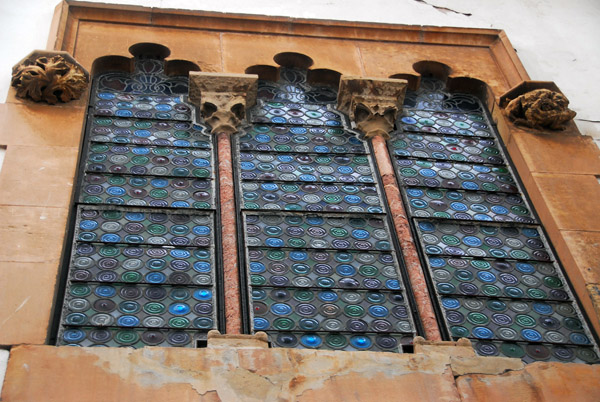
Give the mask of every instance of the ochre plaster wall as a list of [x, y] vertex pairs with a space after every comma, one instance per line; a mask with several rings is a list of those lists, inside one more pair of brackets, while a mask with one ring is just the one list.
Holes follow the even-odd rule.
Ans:
[[75, 171], [78, 158], [80, 141], [85, 115], [85, 100], [75, 102], [59, 107], [20, 101], [11, 96], [11, 101], [0, 105], [0, 144], [6, 145], [6, 156], [0, 175], [0, 266], [0, 324], [0, 345], [31, 344], [43, 344], [46, 340], [55, 293], [55, 285], [60, 264]]
[[417, 345], [415, 354], [316, 351], [293, 349], [268, 349], [264, 343], [254, 339], [224, 338], [209, 340], [208, 348], [197, 350], [152, 347], [136, 350], [124, 348], [77, 348], [42, 346], [18, 346], [12, 351], [2, 396], [4, 401], [167, 401], [434, 401], [563, 401], [568, 399], [580, 402], [597, 400], [597, 385], [600, 380], [600, 367], [580, 364], [536, 363], [525, 366], [517, 359], [475, 356], [471, 345], [461, 346], [451, 343], [440, 345]]
[[[502, 31], [390, 26], [349, 23], [322, 23], [271, 18], [233, 17], [127, 8], [112, 10], [62, 4], [56, 17], [51, 42], [56, 49], [68, 51], [89, 71], [95, 58], [107, 55], [129, 56], [128, 47], [137, 42], [158, 42], [171, 48], [171, 59], [193, 60], [204, 71], [243, 73], [247, 67], [259, 64], [276, 66], [271, 57], [280, 52], [291, 51], [307, 54], [315, 61], [313, 68], [329, 68], [344, 74], [385, 77], [395, 74], [414, 74], [413, 63], [425, 60], [441, 61], [451, 68], [451, 77], [474, 77], [488, 84], [491, 97], [490, 109], [518, 170], [596, 331], [600, 333], [600, 216], [595, 212], [600, 191], [596, 176], [600, 174], [599, 150], [590, 138], [580, 136], [573, 123], [565, 132], [542, 133], [519, 129], [508, 123], [497, 103], [501, 94], [528, 78]], [[561, 391], [589, 399], [600, 378], [598, 367], [539, 363], [504, 374], [464, 374], [454, 378], [449, 354], [438, 351], [436, 357], [363, 353], [237, 348], [231, 344], [231, 350], [122, 349], [90, 350], [44, 346], [21, 346], [12, 348], [3, 397], [7, 400], [35, 400], [41, 394], [45, 400], [79, 400], [83, 394], [99, 396], [97, 400], [137, 399], [144, 400], [236, 400], [240, 396], [259, 399], [332, 400], [382, 400], [399, 395], [415, 396], [413, 400], [474, 400], [491, 392], [489, 400], [503, 400], [501, 389], [513, 396], [534, 395], [537, 400], [560, 400]], [[0, 144], [8, 147], [0, 177], [0, 319], [0, 345], [44, 345], [50, 323], [85, 114], [86, 94], [80, 100], [57, 106], [36, 104], [16, 98], [12, 90], [5, 104], [0, 105]], [[567, 384], [548, 380], [549, 376], [566, 376], [576, 380]], [[61, 386], [68, 378], [70, 386]]]

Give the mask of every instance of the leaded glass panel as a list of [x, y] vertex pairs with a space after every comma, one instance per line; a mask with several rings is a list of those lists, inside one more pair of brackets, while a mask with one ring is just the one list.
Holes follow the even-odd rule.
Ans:
[[97, 76], [93, 84], [81, 172], [73, 240], [66, 291], [57, 344], [87, 346], [162, 346], [195, 347], [198, 340], [205, 339], [207, 331], [218, 327], [216, 283], [216, 243], [214, 157], [211, 138], [204, 127], [192, 124], [191, 107], [181, 95], [187, 94], [187, 77], [166, 77], [161, 60], [135, 59], [135, 72], [131, 74], [112, 72]]
[[368, 144], [349, 128], [344, 117], [331, 106], [337, 96], [334, 90], [324, 87], [314, 88], [306, 82], [306, 70], [282, 68], [279, 83], [259, 81], [259, 104], [250, 112], [252, 123], [236, 138], [238, 186], [244, 237], [244, 253], [251, 303], [251, 331], [267, 331], [274, 346], [291, 347], [402, 352], [402, 345], [410, 344], [416, 332], [410, 299], [401, 271], [403, 267], [383, 203], [383, 197]]
[[471, 95], [446, 93], [442, 82], [434, 79], [423, 79], [419, 90], [407, 92], [403, 113], [397, 121], [397, 131], [392, 134], [388, 149], [393, 156], [402, 193], [439, 309], [444, 319], [447, 335], [454, 340], [463, 337], [471, 339], [478, 354], [486, 356], [501, 355], [520, 358], [527, 362], [546, 360], [593, 363], [598, 361], [598, 349], [557, 260], [501, 147], [500, 141], [479, 100]]

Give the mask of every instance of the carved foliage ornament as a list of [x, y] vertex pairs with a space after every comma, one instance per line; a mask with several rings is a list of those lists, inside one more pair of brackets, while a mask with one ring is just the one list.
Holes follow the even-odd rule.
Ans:
[[407, 81], [396, 79], [384, 79], [343, 76], [340, 81], [338, 96], [338, 109], [347, 114], [359, 130], [365, 133], [365, 138], [371, 138], [379, 135], [386, 139], [389, 138], [389, 132], [393, 130], [395, 120], [402, 108], [402, 104], [406, 90]]
[[358, 129], [365, 133], [365, 138], [371, 138], [375, 136], [380, 135], [389, 140], [389, 133], [393, 130], [396, 117], [399, 112], [397, 103], [397, 99], [391, 98], [365, 98], [357, 96], [352, 99], [350, 109], [350, 119], [356, 123]]
[[236, 133], [237, 128], [245, 117], [246, 104], [246, 100], [244, 96], [228, 94], [204, 93], [202, 98], [201, 107], [201, 114], [203, 119], [211, 128], [213, 133], [219, 133], [224, 132], [230, 134]]
[[29, 58], [13, 68], [13, 72], [11, 85], [16, 88], [17, 96], [23, 98], [30, 98], [36, 102], [45, 101], [50, 104], [54, 104], [60, 101], [67, 102], [73, 99], [78, 99], [87, 88], [88, 80], [87, 76], [82, 68], [66, 60], [60, 55], [53, 56], [42, 56], [35, 58]]
[[246, 109], [254, 105], [256, 100], [258, 75], [248, 74], [231, 74], [200, 72], [190, 72], [190, 79], [189, 98], [190, 102], [200, 107], [201, 116], [205, 123], [209, 125], [213, 134], [225, 133], [234, 134], [246, 116]]
[[560, 93], [546, 89], [538, 89], [526, 93], [513, 100], [507, 105], [506, 110], [508, 116], [515, 124], [537, 129], [541, 129], [564, 130], [566, 123], [574, 118], [576, 113], [568, 108], [569, 101], [565, 96]]

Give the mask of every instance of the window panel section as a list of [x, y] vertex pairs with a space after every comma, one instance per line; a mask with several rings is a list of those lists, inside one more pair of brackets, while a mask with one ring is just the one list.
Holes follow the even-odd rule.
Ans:
[[217, 293], [215, 276], [217, 267], [215, 206], [214, 159], [211, 138], [202, 127], [191, 122], [191, 107], [181, 96], [187, 93], [187, 78], [164, 76], [162, 60], [135, 59], [135, 72], [131, 74], [109, 72], [96, 77], [93, 85], [80, 179], [74, 234], [65, 296], [57, 344], [87, 346], [158, 346], [195, 347], [197, 341], [205, 339], [207, 330], [218, 328]]
[[244, 250], [251, 304], [252, 331], [267, 331], [273, 346], [290, 347], [402, 352], [402, 347], [411, 343], [416, 332], [410, 302], [401, 272], [403, 268], [383, 204], [383, 198], [368, 145], [349, 129], [344, 117], [332, 107], [337, 94], [329, 88], [315, 88], [306, 83], [306, 70], [284, 69], [280, 71], [280, 83], [259, 81], [259, 104], [250, 112], [252, 123], [236, 139], [240, 203], [244, 234]]
[[439, 310], [443, 317], [448, 336], [453, 339], [470, 338], [477, 353], [486, 356], [500, 355], [520, 358], [526, 362], [552, 360], [556, 361], [598, 363], [598, 349], [568, 284], [526, 196], [515, 179], [515, 175], [481, 104], [473, 95], [445, 93], [443, 82], [423, 78], [420, 90], [407, 92], [403, 113], [397, 121], [397, 129], [389, 142], [389, 150], [395, 161], [398, 179], [425, 267], [429, 275]]

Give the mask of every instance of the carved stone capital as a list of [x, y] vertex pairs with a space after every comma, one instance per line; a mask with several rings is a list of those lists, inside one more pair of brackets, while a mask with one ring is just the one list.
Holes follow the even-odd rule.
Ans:
[[190, 72], [189, 101], [200, 108], [201, 117], [211, 128], [212, 134], [223, 133], [232, 134], [238, 131], [238, 127], [246, 117], [246, 109], [253, 106], [256, 100], [258, 75], [250, 74], [231, 74], [196, 72]]
[[389, 132], [393, 129], [396, 118], [401, 111], [408, 82], [402, 79], [387, 79], [345, 76], [341, 76], [338, 95], [338, 110], [348, 114], [359, 130], [363, 131], [368, 139], [379, 135], [386, 139], [389, 138]]
[[44, 101], [50, 104], [55, 104], [59, 101], [68, 102], [73, 99], [78, 99], [86, 89], [89, 82], [89, 74], [68, 52], [35, 50], [13, 67], [11, 85], [16, 88], [16, 96], [23, 98], [29, 98], [37, 102]]

